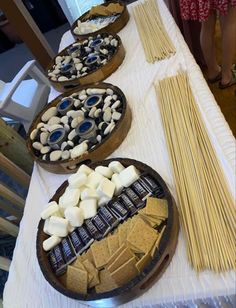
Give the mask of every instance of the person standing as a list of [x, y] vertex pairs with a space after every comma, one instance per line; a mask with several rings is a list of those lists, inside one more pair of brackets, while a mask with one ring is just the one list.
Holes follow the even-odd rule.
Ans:
[[[236, 0], [180, 0], [181, 15], [184, 20], [198, 20], [202, 23], [200, 39], [202, 49], [204, 57], [208, 70], [208, 81], [212, 83], [219, 81], [219, 88], [223, 89], [236, 84], [236, 66], [233, 62], [236, 52]], [[221, 65], [217, 64], [215, 45], [215, 30], [217, 15], [219, 15], [222, 35], [222, 60]]]

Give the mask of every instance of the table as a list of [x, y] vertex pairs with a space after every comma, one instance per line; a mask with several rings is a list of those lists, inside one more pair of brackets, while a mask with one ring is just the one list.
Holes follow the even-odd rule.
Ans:
[[[158, 107], [155, 96], [153, 81], [176, 73], [181, 68], [187, 70], [194, 95], [201, 111], [211, 139], [232, 190], [235, 195], [235, 177], [234, 172], [236, 164], [235, 140], [201, 73], [173, 19], [163, 1], [159, 0], [158, 3], [165, 26], [176, 48], [177, 52], [175, 56], [154, 64], [149, 64], [145, 61], [144, 54], [134, 21], [132, 10], [136, 3], [129, 6], [131, 17], [129, 23], [119, 34], [123, 42], [126, 52], [125, 60], [118, 70], [105, 80], [113, 83], [122, 89], [132, 110], [133, 120], [129, 133], [119, 148], [110, 157], [125, 157], [134, 158], [150, 165], [161, 175], [168, 185], [174, 197], [176, 196], [172, 173]], [[41, 273], [36, 256], [36, 240], [37, 226], [40, 219], [40, 213], [61, 183], [69, 176], [48, 173], [35, 163], [30, 185], [23, 218], [20, 225], [20, 229], [8, 278], [4, 292], [4, 304], [6, 308], [45, 307], [67, 308], [84, 307], [84, 305], [59, 293], [48, 284]], [[191, 269], [187, 260], [182, 232], [180, 231], [176, 252], [168, 268], [162, 277], [150, 290], [140, 297], [121, 307], [146, 307], [173, 303], [192, 304], [193, 300], [218, 296], [227, 296], [235, 293], [235, 273], [231, 271], [223, 274], [217, 274], [207, 271], [198, 275]], [[60, 46], [60, 50], [74, 41], [71, 35], [68, 31], [63, 37]], [[52, 99], [57, 93], [53, 90], [51, 94]]]

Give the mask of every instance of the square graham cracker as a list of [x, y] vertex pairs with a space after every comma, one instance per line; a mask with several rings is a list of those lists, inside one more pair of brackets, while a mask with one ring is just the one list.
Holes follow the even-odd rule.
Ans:
[[111, 277], [110, 272], [105, 269], [104, 269], [100, 271], [99, 274], [100, 283], [94, 287], [97, 293], [101, 293], [110, 291], [118, 287], [118, 286], [115, 282], [113, 278]]
[[84, 294], [87, 294], [87, 290], [88, 276], [87, 271], [82, 270], [72, 266], [68, 265], [67, 271], [66, 284], [67, 288], [72, 291]]
[[91, 249], [90, 247], [92, 253], [94, 262], [97, 269], [102, 269], [107, 263], [110, 257], [109, 249], [108, 247], [107, 240], [105, 237], [103, 240], [99, 241], [95, 241], [91, 247]]
[[133, 257], [113, 272], [112, 271], [111, 276], [118, 285], [121, 286], [128, 282], [135, 277], [139, 273], [135, 265], [136, 265], [136, 259], [137, 258]]

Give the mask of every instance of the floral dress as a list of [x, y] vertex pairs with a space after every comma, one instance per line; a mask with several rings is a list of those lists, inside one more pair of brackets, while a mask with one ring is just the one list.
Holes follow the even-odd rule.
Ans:
[[220, 14], [225, 15], [226, 15], [230, 6], [235, 6], [236, 8], [236, 0], [180, 0], [181, 15], [184, 20], [190, 20], [188, 19], [194, 20], [205, 21], [208, 17], [211, 11], [211, 10], [215, 10], [219, 11]]

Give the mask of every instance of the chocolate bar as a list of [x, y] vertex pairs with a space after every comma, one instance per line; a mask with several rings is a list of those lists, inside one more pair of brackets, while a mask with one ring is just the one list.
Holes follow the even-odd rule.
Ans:
[[110, 230], [111, 229], [108, 223], [105, 222], [101, 216], [101, 214], [96, 214], [98, 215], [95, 215], [92, 219], [93, 224], [96, 226], [102, 235], [103, 238]]
[[107, 206], [102, 206], [101, 208], [100, 206], [98, 213], [108, 225], [112, 228], [116, 226], [119, 222], [119, 221], [118, 217], [107, 208]]
[[88, 220], [85, 220], [84, 224], [89, 233], [91, 234], [92, 238], [95, 238], [93, 239], [98, 240], [102, 238], [102, 235], [97, 228], [90, 219], [86, 219]]
[[67, 237], [68, 238], [63, 238], [60, 244], [59, 245], [63, 255], [64, 259], [67, 264], [69, 264], [75, 260], [76, 256], [73, 248], [69, 238]]
[[141, 174], [140, 180], [143, 186], [145, 186], [151, 193], [159, 198], [163, 198], [165, 195], [163, 188], [159, 185], [151, 175], [147, 174], [143, 174], [142, 176]]
[[125, 220], [125, 218], [129, 215], [129, 211], [120, 201], [116, 200], [114, 201], [110, 201], [108, 204], [109, 209], [111, 209], [111, 211], [117, 215], [120, 220]]
[[131, 189], [133, 189], [137, 195], [138, 195], [141, 200], [144, 200], [151, 195], [151, 192], [145, 187], [147, 186], [143, 186], [141, 181], [140, 180], [139, 178], [138, 180], [134, 182], [131, 186]]
[[81, 226], [82, 227], [77, 228], [78, 235], [79, 235], [81, 239], [84, 244], [85, 248], [89, 247], [94, 240], [90, 234], [85, 227]]
[[69, 239], [70, 237], [71, 242], [76, 253], [77, 254], [81, 254], [85, 249], [85, 245], [83, 243], [76, 230], [75, 230], [69, 234]]
[[125, 193], [133, 203], [136, 207], [138, 209], [140, 209], [144, 207], [145, 206], [145, 202], [141, 200], [137, 194], [136, 194], [134, 190], [129, 187], [125, 189]]
[[65, 261], [64, 261], [62, 252], [58, 244], [57, 246], [50, 251], [48, 255], [48, 258], [53, 271], [57, 275], [62, 275], [66, 270], [66, 266]]
[[137, 211], [137, 209], [134, 204], [125, 193], [122, 193], [119, 197], [119, 201], [121, 201], [121, 202], [130, 212], [131, 216], [133, 216]]

